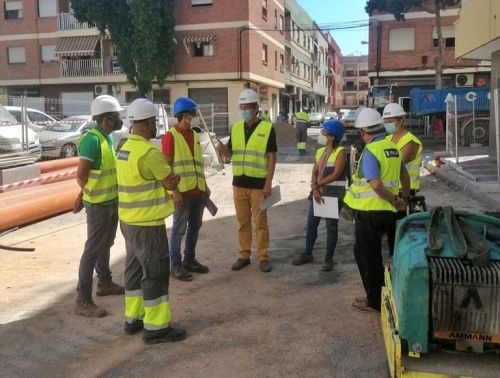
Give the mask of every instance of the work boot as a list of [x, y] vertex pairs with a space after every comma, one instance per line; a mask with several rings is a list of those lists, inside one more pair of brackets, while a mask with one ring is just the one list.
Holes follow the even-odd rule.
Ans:
[[143, 320], [137, 320], [132, 323], [125, 322], [124, 330], [125, 334], [129, 335], [133, 335], [143, 330]]
[[268, 260], [264, 260], [260, 261], [260, 270], [265, 273], [270, 272], [272, 271], [272, 267]]
[[97, 306], [92, 300], [88, 302], [77, 300], [76, 302], [76, 306], [74, 312], [76, 315], [80, 315], [91, 318], [98, 318], [106, 316], [107, 314], [106, 310]]
[[232, 266], [232, 270], [235, 271], [241, 270], [243, 268], [249, 265], [250, 263], [250, 259], [246, 259], [238, 258], [238, 260]]
[[359, 312], [366, 313], [376, 314], [380, 314], [380, 310], [367, 305], [367, 303], [363, 303], [354, 301], [351, 306], [352, 309]]
[[200, 263], [195, 259], [194, 259], [189, 263], [183, 262], [183, 266], [188, 272], [203, 273], [207, 273], [209, 272], [209, 268], [207, 266], [203, 265]]
[[97, 288], [96, 293], [97, 296], [121, 295], [122, 295], [126, 292], [125, 291], [124, 287], [113, 282], [109, 283], [111, 284], [97, 284]]
[[193, 280], [193, 276], [180, 264], [178, 264], [171, 269], [171, 273], [172, 277], [178, 280], [183, 281], [191, 281]]
[[175, 342], [183, 340], [186, 338], [186, 330], [179, 328], [173, 328], [169, 326], [165, 331], [167, 332], [161, 332], [161, 336], [155, 336], [154, 334], [157, 332], [148, 332], [143, 335], [143, 340], [146, 344], [151, 345], [160, 343]]
[[334, 263], [332, 258], [327, 258], [327, 260], [326, 258], [323, 266], [322, 266], [320, 270], [324, 272], [332, 271]]
[[301, 253], [298, 257], [292, 261], [292, 264], [296, 266], [305, 264], [314, 262], [313, 261], [313, 255], [310, 255], [305, 253]]

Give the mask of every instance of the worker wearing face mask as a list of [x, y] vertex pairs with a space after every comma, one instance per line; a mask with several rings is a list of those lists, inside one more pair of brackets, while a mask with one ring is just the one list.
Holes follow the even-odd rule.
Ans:
[[[297, 258], [292, 261], [293, 265], [301, 265], [313, 262], [313, 249], [318, 234], [317, 230], [322, 217], [314, 217], [313, 201], [320, 203], [323, 197], [336, 197], [338, 200], [338, 210], [342, 208], [346, 185], [346, 152], [340, 143], [344, 135], [345, 128], [341, 122], [337, 120], [329, 120], [322, 125], [321, 133], [318, 137], [318, 144], [325, 146], [317, 149], [315, 163], [312, 170], [311, 185], [311, 192], [307, 222], [306, 232], [305, 249]], [[338, 219], [330, 218], [325, 218], [326, 224], [327, 238], [325, 259], [321, 271], [326, 272], [333, 270], [333, 257], [337, 242], [338, 236]]]
[[[171, 273], [173, 278], [183, 281], [190, 281], [194, 278], [191, 273], [208, 273], [209, 268], [196, 260], [196, 248], [199, 232], [201, 227], [206, 198], [210, 197], [210, 191], [206, 183], [204, 169], [204, 162], [198, 133], [193, 131], [193, 128], [197, 128], [200, 120], [197, 114], [198, 106], [192, 99], [181, 97], [175, 100], [173, 107], [173, 113], [178, 122], [165, 135], [162, 140], [162, 152], [173, 171], [181, 177], [179, 185], [173, 192], [172, 197], [175, 208], [170, 241], [170, 251]], [[184, 259], [181, 254], [181, 241], [185, 234]]]
[[[420, 176], [421, 156], [423, 148], [421, 141], [410, 132], [405, 129], [404, 125], [405, 121], [404, 117], [406, 114], [403, 108], [398, 103], [388, 103], [383, 110], [384, 127], [388, 134], [387, 139], [392, 141], [398, 148], [401, 153], [403, 161], [410, 176], [410, 195], [414, 196], [416, 192], [420, 189]], [[407, 214], [404, 212], [400, 214], [398, 212], [398, 219], [403, 217]], [[410, 198], [404, 198], [407, 202]]]
[[254, 221], [256, 230], [256, 246], [261, 271], [265, 273], [272, 271], [272, 267], [268, 260], [269, 236], [267, 210], [260, 211], [260, 202], [262, 198], [266, 198], [271, 195], [273, 178], [275, 169], [277, 147], [275, 130], [271, 123], [258, 119], [258, 94], [250, 89], [244, 89], [240, 94], [238, 103], [243, 120], [234, 124], [227, 144], [219, 143], [217, 147], [218, 151], [228, 158], [232, 156], [233, 182], [233, 197], [238, 225], [238, 236], [240, 247], [239, 258], [232, 266], [232, 270], [237, 271], [242, 269], [250, 264], [250, 260], [252, 240], [252, 216]]

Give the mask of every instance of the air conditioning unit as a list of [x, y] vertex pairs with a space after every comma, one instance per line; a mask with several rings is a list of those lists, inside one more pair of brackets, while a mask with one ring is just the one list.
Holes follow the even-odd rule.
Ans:
[[94, 94], [98, 96], [99, 95], [103, 95], [108, 94], [108, 86], [106, 85], [95, 85], [95, 87]]
[[474, 86], [474, 74], [457, 74], [456, 77], [455, 83], [455, 87], [470, 87]]

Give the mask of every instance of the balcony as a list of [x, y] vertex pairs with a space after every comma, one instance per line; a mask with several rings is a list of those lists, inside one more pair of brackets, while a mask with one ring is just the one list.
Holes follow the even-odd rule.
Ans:
[[357, 75], [357, 71], [344, 71], [343, 74], [344, 77], [356, 77]]
[[57, 20], [58, 30], [72, 30], [87, 29], [91, 29], [95, 28], [95, 26], [91, 26], [86, 22], [82, 23], [78, 21], [77, 20], [72, 13], [59, 13], [57, 16]]
[[358, 91], [358, 86], [356, 85], [344, 85], [343, 87], [343, 91]]
[[359, 72], [359, 76], [361, 77], [366, 76], [368, 76], [368, 71], [366, 70], [360, 70]]
[[101, 59], [60, 60], [60, 77], [90, 77], [103, 76], [123, 75], [123, 72], [121, 68], [117, 63], [115, 57], [105, 57], [103, 62]]

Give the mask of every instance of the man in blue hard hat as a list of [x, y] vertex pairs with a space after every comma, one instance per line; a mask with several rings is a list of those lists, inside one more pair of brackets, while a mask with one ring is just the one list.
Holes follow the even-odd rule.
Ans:
[[[183, 281], [189, 281], [193, 280], [192, 272], [197, 273], [208, 273], [209, 268], [196, 260], [196, 248], [199, 232], [201, 227], [206, 198], [210, 196], [210, 190], [206, 183], [204, 168], [204, 162], [198, 133], [194, 132], [192, 128], [197, 128], [200, 120], [197, 113], [198, 107], [194, 101], [185, 97], [180, 97], [175, 100], [173, 107], [173, 113], [178, 122], [165, 135], [162, 140], [162, 152], [175, 174], [180, 175], [181, 179], [176, 189], [172, 190], [172, 198], [175, 207], [170, 242], [170, 251], [171, 273], [173, 278]], [[183, 259], [181, 253], [181, 241], [186, 234]]]

